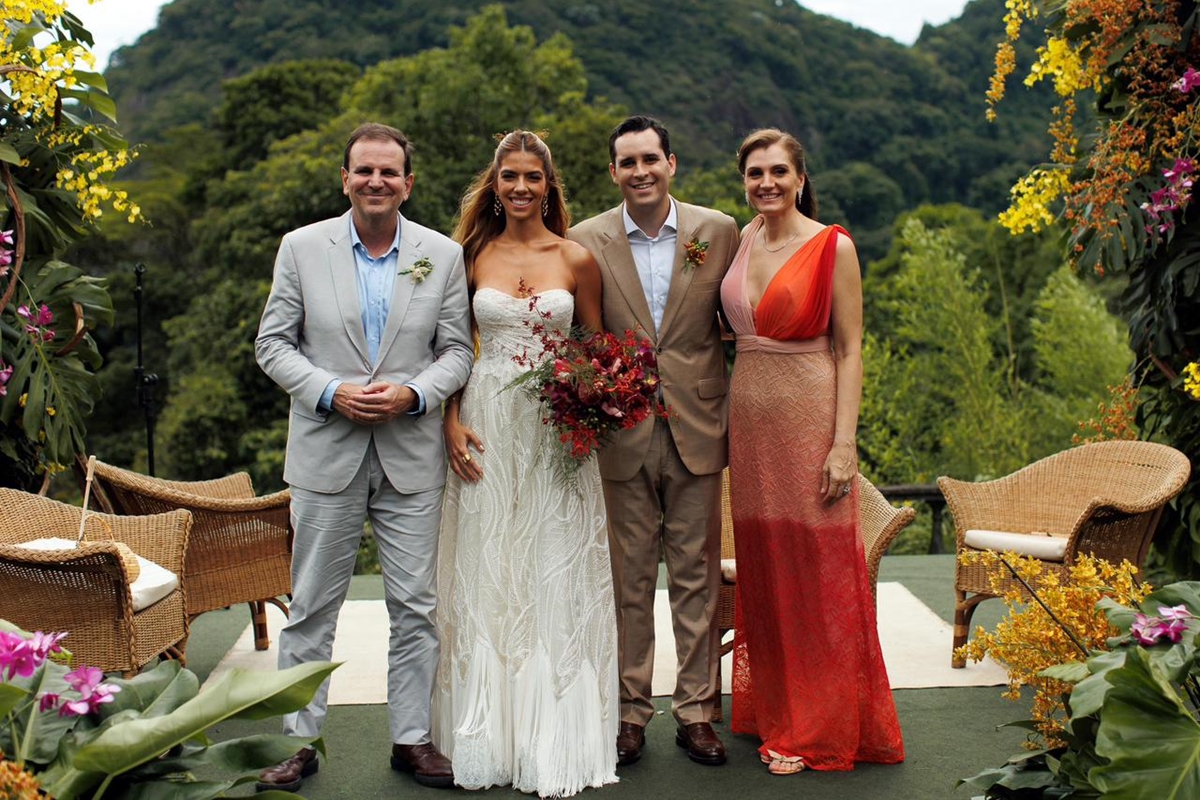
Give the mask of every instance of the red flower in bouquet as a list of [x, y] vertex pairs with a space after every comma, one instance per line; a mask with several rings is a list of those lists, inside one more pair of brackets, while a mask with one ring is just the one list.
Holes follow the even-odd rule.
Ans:
[[[630, 330], [619, 336], [609, 332], [592, 332], [575, 329], [568, 334], [547, 328], [542, 321], [531, 326], [542, 345], [542, 353], [532, 356], [527, 351], [514, 356], [514, 362], [531, 368], [514, 382], [544, 406], [543, 423], [553, 428], [564, 447], [568, 469], [576, 468], [596, 451], [614, 431], [633, 427], [653, 414], [667, 414], [658, 398], [657, 362], [654, 349], [647, 341]], [[538, 296], [522, 283], [521, 294], [530, 298], [530, 309], [546, 321], [551, 314], [537, 309]]]

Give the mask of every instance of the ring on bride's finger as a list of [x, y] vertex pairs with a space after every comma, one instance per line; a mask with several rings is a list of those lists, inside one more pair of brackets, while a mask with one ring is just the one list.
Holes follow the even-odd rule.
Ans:
[[463, 464], [464, 463], [468, 463], [472, 460], [472, 456], [468, 453], [464, 453], [462, 457]]
[[841, 492], [842, 495], [846, 495], [850, 493], [851, 489], [849, 483], [842, 485]]

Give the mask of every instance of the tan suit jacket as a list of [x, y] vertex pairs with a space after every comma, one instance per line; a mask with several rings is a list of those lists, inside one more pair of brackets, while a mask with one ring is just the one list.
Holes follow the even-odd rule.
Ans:
[[[600, 263], [603, 285], [603, 322], [605, 329], [619, 334], [630, 328], [641, 332], [655, 344], [664, 399], [670, 410], [669, 427], [686, 469], [698, 476], [719, 472], [727, 465], [727, 369], [720, 340], [717, 314], [721, 282], [739, 245], [736, 222], [724, 213], [677, 201], [678, 233], [674, 267], [660, 331], [656, 331], [623, 223], [622, 205], [573, 227], [567, 236], [585, 246]], [[600, 474], [607, 480], [630, 480], [641, 467], [649, 447], [654, 424], [652, 418], [629, 430], [619, 432], [599, 453]], [[684, 270], [687, 243], [709, 242], [702, 266]]]

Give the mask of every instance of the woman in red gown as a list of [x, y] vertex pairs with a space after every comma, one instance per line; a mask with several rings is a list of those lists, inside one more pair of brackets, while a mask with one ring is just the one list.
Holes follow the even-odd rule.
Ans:
[[721, 287], [723, 308], [738, 339], [730, 402], [730, 476], [738, 574], [738, 614], [733, 682], [733, 731], [759, 735], [761, 757], [773, 774], [793, 774], [803, 769], [850, 770], [859, 761], [894, 763], [904, 760], [901, 734], [877, 635], [875, 610], [859, 531], [855, 437], [861, 390], [862, 288], [855, 246], [843, 228], [819, 224], [801, 145], [793, 136], [773, 128], [754, 132], [740, 145], [738, 157], [749, 204], [760, 214], [744, 229], [741, 247]]

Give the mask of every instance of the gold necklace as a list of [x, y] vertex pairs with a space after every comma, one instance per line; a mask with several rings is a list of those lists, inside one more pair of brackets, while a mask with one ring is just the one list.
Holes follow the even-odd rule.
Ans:
[[760, 241], [764, 250], [770, 253], [775, 253], [780, 251], [793, 241], [799, 236], [799, 232], [794, 233], [780, 245], [774, 248], [768, 247], [766, 240], [765, 233]]

